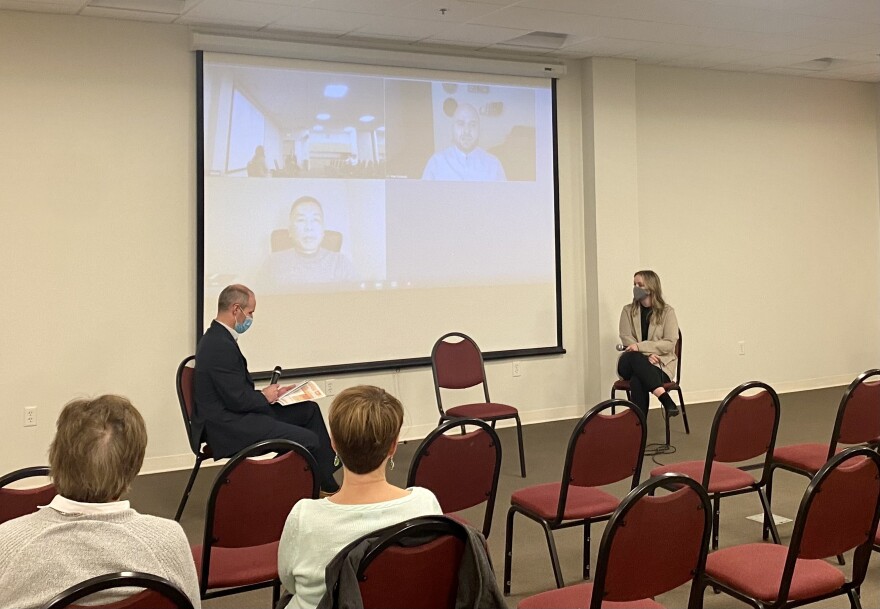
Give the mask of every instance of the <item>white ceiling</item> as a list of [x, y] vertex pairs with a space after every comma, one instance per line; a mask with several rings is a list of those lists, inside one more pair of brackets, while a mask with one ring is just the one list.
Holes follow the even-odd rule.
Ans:
[[[32, 11], [171, 23], [230, 30], [294, 39], [381, 43], [397, 48], [430, 49], [447, 46], [477, 54], [507, 52], [561, 58], [604, 56], [631, 58], [646, 64], [797, 75], [820, 78], [880, 82], [880, 0], [242, 0], [0, 0], [0, 9]], [[536, 31], [565, 35], [559, 48], [512, 46], [509, 41]]]

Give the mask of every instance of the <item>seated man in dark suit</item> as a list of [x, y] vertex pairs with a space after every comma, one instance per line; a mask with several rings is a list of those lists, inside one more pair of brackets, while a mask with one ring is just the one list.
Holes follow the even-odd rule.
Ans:
[[271, 405], [289, 388], [273, 384], [258, 391], [247, 369], [247, 362], [237, 344], [238, 337], [250, 327], [256, 304], [254, 292], [242, 285], [232, 285], [225, 288], [219, 296], [217, 316], [198, 344], [195, 363], [195, 408], [192, 431], [197, 442], [204, 434], [215, 458], [230, 457], [253, 443], [271, 439], [288, 439], [303, 445], [316, 459], [322, 492], [333, 493], [339, 488], [333, 477], [335, 454], [331, 448], [329, 436], [319, 406], [311, 400], [284, 407]]

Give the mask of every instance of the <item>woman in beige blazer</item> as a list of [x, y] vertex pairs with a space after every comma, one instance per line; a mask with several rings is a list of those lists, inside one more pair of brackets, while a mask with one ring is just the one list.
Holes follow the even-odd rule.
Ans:
[[649, 270], [642, 270], [635, 274], [633, 280], [633, 301], [623, 307], [619, 327], [620, 338], [625, 349], [618, 362], [618, 375], [630, 383], [631, 400], [647, 415], [650, 392], [657, 396], [666, 411], [667, 416], [678, 416], [678, 407], [662, 386], [674, 376], [677, 359], [674, 350], [679, 330], [677, 319], [673, 308], [667, 304], [663, 298], [660, 280], [657, 274]]

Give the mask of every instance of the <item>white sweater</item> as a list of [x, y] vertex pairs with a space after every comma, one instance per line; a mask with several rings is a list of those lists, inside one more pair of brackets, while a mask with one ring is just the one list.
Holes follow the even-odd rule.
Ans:
[[278, 571], [282, 584], [294, 596], [286, 609], [315, 609], [325, 592], [325, 567], [341, 549], [353, 541], [371, 532], [418, 516], [443, 514], [438, 502], [432, 491], [414, 486], [408, 496], [386, 502], [358, 505], [341, 505], [333, 503], [326, 499], [299, 501], [293, 508], [285, 524], [279, 547]]
[[[27, 609], [39, 607], [67, 588], [93, 577], [119, 571], [134, 571], [150, 573], [170, 580], [188, 596], [196, 608], [200, 607], [198, 582], [190, 547], [181, 526], [174, 521], [138, 513], [132, 509], [106, 514], [63, 514], [51, 508], [43, 508], [37, 512], [0, 524], [0, 607], [7, 609]], [[89, 597], [87, 603], [111, 603], [137, 590], [128, 589], [112, 590]]]

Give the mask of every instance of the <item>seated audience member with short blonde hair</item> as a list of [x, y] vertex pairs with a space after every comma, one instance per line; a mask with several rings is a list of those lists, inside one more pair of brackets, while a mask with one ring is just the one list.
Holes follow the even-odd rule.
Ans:
[[[93, 577], [120, 571], [146, 572], [168, 579], [184, 591], [196, 608], [200, 606], [198, 582], [188, 542], [180, 525], [174, 521], [138, 513], [122, 498], [142, 466], [147, 442], [146, 426], [141, 415], [125, 397], [104, 395], [94, 399], [75, 400], [66, 405], [58, 418], [56, 435], [49, 449], [51, 476], [58, 493], [49, 505], [31, 514], [0, 524], [0, 608], [37, 608], [67, 588]], [[88, 598], [87, 603], [110, 603], [126, 597], [132, 591], [127, 589], [121, 593], [112, 589]]]
[[399, 400], [377, 387], [359, 386], [341, 391], [330, 407], [329, 420], [331, 441], [343, 467], [343, 481], [340, 490], [331, 497], [315, 500], [301, 500], [293, 508], [285, 524], [279, 547], [279, 576], [286, 589], [294, 595], [287, 609], [312, 608], [317, 606], [325, 592], [325, 568], [341, 549], [353, 541], [371, 532], [416, 517], [443, 513], [436, 498], [429, 490], [418, 487], [403, 489], [386, 482], [386, 467], [393, 467], [393, 460], [403, 419], [403, 409]]

